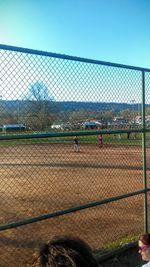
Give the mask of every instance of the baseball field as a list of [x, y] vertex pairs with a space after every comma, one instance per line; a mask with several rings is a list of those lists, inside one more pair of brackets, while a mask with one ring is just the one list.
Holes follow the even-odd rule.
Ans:
[[[81, 144], [81, 148], [79, 153], [74, 153], [72, 145], [68, 144], [46, 144], [41, 144], [25, 145], [21, 144], [0, 146], [0, 199], [0, 224], [13, 222], [57, 211], [116, 196], [143, 189], [142, 152], [141, 146], [125, 145], [110, 145], [105, 144], [102, 149], [95, 144]], [[24, 266], [31, 256], [34, 250], [43, 242], [55, 235], [66, 234], [73, 234], [79, 236], [87, 241], [92, 247], [95, 250], [101, 249], [117, 241], [121, 243], [128, 236], [132, 236], [137, 235], [143, 231], [143, 195], [139, 195], [107, 204], [50, 219], [36, 223], [0, 232], [0, 266]], [[147, 163], [149, 169], [150, 151], [148, 147], [147, 152]]]

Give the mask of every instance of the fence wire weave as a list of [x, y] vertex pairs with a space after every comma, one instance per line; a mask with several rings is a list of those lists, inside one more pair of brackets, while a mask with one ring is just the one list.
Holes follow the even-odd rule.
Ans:
[[21, 266], [26, 265], [34, 250], [42, 243], [57, 234], [75, 234], [86, 240], [96, 250], [110, 247], [114, 244], [121, 245], [124, 239], [135, 236], [144, 231], [143, 223], [147, 231], [148, 215], [145, 211], [145, 203], [143, 197], [147, 200], [149, 185], [147, 170], [149, 160], [150, 124], [150, 99], [149, 95], [150, 77], [149, 70], [145, 69], [91, 60], [76, 58], [44, 52], [0, 45], [0, 177], [0, 237], [0, 251], [2, 255], [0, 262], [0, 266]]

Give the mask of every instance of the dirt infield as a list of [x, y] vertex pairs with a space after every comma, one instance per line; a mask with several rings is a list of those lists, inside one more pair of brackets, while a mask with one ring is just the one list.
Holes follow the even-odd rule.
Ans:
[[[74, 153], [71, 145], [43, 144], [41, 145], [27, 145], [5, 146], [0, 146], [0, 178], [0, 223], [7, 223], [40, 215], [76, 206], [142, 189], [143, 188], [142, 155], [141, 147], [131, 146], [106, 146], [100, 150], [97, 145], [81, 145], [81, 153]], [[95, 250], [100, 249], [107, 244], [126, 237], [128, 235], [138, 234], [143, 231], [143, 196], [141, 195], [100, 206], [84, 210], [70, 214], [21, 227], [1, 232], [0, 237], [0, 253], [3, 255], [0, 260], [0, 266], [22, 266], [27, 262], [35, 247], [37, 247], [44, 241], [51, 238], [53, 235], [71, 233], [79, 236], [85, 239]], [[148, 149], [148, 163], [150, 153]]]

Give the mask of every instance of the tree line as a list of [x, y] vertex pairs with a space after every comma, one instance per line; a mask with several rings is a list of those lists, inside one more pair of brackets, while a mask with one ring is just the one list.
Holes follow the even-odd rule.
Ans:
[[[110, 110], [97, 110], [85, 109], [65, 111], [60, 109], [60, 107], [54, 97], [50, 95], [48, 88], [43, 82], [38, 81], [29, 87], [28, 93], [19, 100], [9, 101], [0, 100], [0, 125], [6, 124], [21, 123], [25, 124], [29, 129], [36, 130], [44, 130], [50, 128], [52, 124], [67, 123], [73, 124], [77, 123], [81, 123], [86, 120], [94, 120], [111, 121], [115, 117], [119, 116], [128, 121], [132, 120], [135, 116], [139, 115], [139, 111], [131, 109], [119, 110], [112, 109]], [[146, 115], [150, 115], [150, 109], [148, 106], [146, 109]]]

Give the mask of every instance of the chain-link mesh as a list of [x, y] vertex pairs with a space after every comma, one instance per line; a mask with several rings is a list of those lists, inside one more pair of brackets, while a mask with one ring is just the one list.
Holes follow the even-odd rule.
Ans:
[[[143, 109], [145, 112], [146, 135], [147, 145], [147, 159], [149, 155], [149, 73], [145, 73], [145, 101], [143, 93], [142, 69], [121, 67], [96, 61], [85, 60], [47, 53], [23, 51], [14, 49], [5, 49], [1, 46], [0, 53], [0, 162], [1, 167], [0, 194], [0, 219], [1, 239], [0, 248], [2, 256], [0, 260], [0, 266], [20, 266], [27, 263], [35, 248], [55, 235], [64, 234], [75, 234], [86, 240], [94, 250], [99, 250], [122, 244], [125, 237], [127, 242], [131, 236], [136, 236], [143, 231], [143, 195], [139, 195], [143, 187], [143, 166], [146, 160], [143, 156]], [[60, 210], [65, 215], [18, 227], [17, 223], [21, 225], [28, 223], [30, 219], [41, 220], [40, 216], [53, 215], [59, 215]], [[77, 211], [71, 213], [72, 208]], [[119, 197], [115, 203], [115, 197]], [[143, 108], [144, 100], [146, 104]], [[91, 208], [87, 208], [89, 203]]]

